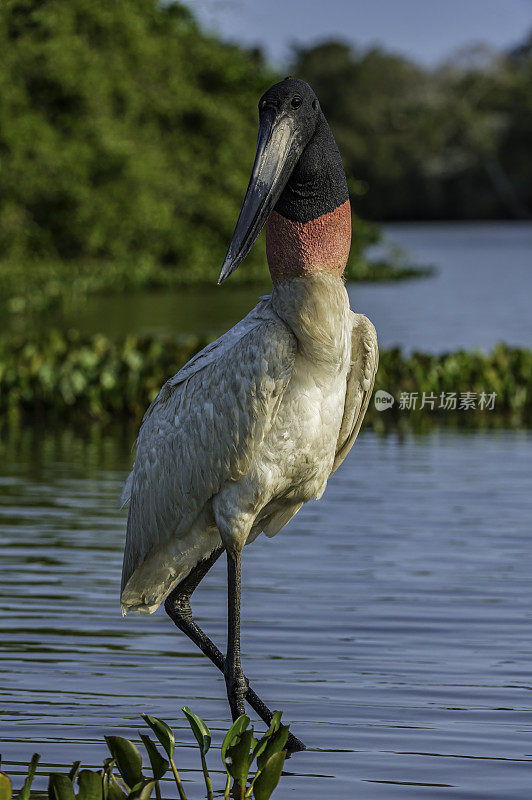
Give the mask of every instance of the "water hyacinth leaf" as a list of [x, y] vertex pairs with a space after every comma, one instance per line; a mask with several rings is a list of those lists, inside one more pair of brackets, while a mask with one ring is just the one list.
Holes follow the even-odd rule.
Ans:
[[210, 747], [211, 741], [211, 734], [209, 729], [205, 722], [195, 714], [186, 706], [181, 708], [188, 720], [202, 754], [202, 755], [206, 755]]
[[18, 800], [30, 800], [30, 792], [37, 765], [40, 758], [40, 754], [34, 754], [28, 767], [28, 772], [23, 786], [21, 790], [18, 795]]
[[275, 711], [272, 716], [272, 719], [268, 729], [265, 733], [253, 746], [253, 755], [258, 758], [261, 753], [263, 753], [270, 738], [279, 730], [281, 723], [282, 711]]
[[265, 735], [270, 735], [278, 730], [281, 724], [282, 711], [274, 711], [270, 725]]
[[101, 800], [102, 796], [102, 790], [103, 786], [102, 781], [102, 774], [88, 770], [83, 770], [79, 773], [78, 780], [79, 790], [77, 796], [78, 800]]
[[153, 731], [166, 752], [169, 758], [172, 759], [175, 749], [175, 737], [173, 732], [166, 722], [158, 718], [142, 713], [141, 716]]
[[286, 756], [286, 750], [281, 750], [270, 757], [257, 777], [253, 786], [253, 795], [256, 800], [268, 800], [279, 782]]
[[12, 794], [12, 785], [10, 780], [8, 776], [4, 772], [0, 772], [0, 800], [11, 800]]
[[128, 800], [149, 800], [152, 791], [157, 781], [149, 780], [151, 781], [143, 781], [133, 788], [131, 792], [128, 796]]
[[137, 748], [131, 741], [119, 736], [106, 736], [105, 739], [112, 756], [116, 760], [116, 765], [126, 785], [131, 788], [142, 782], [144, 778], [142, 774], [142, 760], [141, 755]]
[[108, 775], [107, 792], [107, 800], [123, 800], [127, 797], [125, 793], [118, 783], [116, 779], [113, 775]]
[[[121, 800], [126, 797], [124, 793], [116, 783], [112, 774], [112, 769], [115, 762], [113, 758], [105, 758], [103, 764], [103, 768], [102, 772], [103, 780], [102, 787], [103, 785], [103, 800]], [[111, 784], [114, 780], [119, 793], [114, 793], [111, 788]]]
[[227, 769], [225, 762], [225, 758], [228, 748], [235, 742], [237, 737], [241, 735], [247, 728], [250, 722], [250, 717], [244, 714], [237, 718], [226, 734], [222, 743], [221, 750], [221, 757], [225, 768]]
[[236, 743], [231, 746], [227, 749], [224, 761], [227, 771], [240, 786], [245, 786], [253, 757], [250, 753], [251, 745], [253, 738], [253, 729], [249, 729], [244, 731], [237, 739]]
[[281, 751], [285, 748], [289, 732], [289, 726], [280, 725], [279, 729], [270, 736], [263, 751], [261, 753], [257, 758], [257, 765], [260, 770], [263, 770], [264, 766], [273, 755]]
[[154, 779], [158, 780], [163, 777], [168, 770], [170, 766], [169, 762], [161, 756], [154, 743], [146, 733], [139, 732], [140, 737], [146, 749], [150, 762]]
[[49, 800], [75, 800], [74, 788], [72, 782], [67, 775], [55, 773], [51, 773], [49, 777], [48, 788], [48, 796]]

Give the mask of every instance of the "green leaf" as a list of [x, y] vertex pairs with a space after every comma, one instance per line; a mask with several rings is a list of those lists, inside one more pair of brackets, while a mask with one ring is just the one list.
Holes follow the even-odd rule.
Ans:
[[222, 743], [221, 752], [222, 761], [227, 771], [228, 771], [225, 763], [226, 752], [231, 745], [236, 742], [236, 738], [242, 734], [247, 728], [250, 722], [250, 718], [245, 714], [237, 718], [226, 734]]
[[149, 781], [143, 781], [135, 786], [132, 790], [128, 796], [128, 800], [148, 800], [155, 785], [156, 781], [151, 780]]
[[105, 739], [112, 756], [116, 761], [116, 765], [125, 783], [130, 789], [145, 780], [142, 774], [142, 760], [141, 755], [136, 746], [130, 741], [122, 737], [116, 736], [106, 736]]
[[118, 783], [116, 779], [113, 775], [109, 775], [108, 785], [107, 790], [107, 794], [108, 800], [123, 800], [127, 797], [125, 793]]
[[78, 800], [102, 800], [103, 789], [102, 776], [100, 773], [87, 770], [82, 770], [78, 776], [79, 791], [77, 796]]
[[10, 780], [8, 776], [4, 772], [0, 772], [0, 800], [11, 800], [12, 794], [12, 785]]
[[[114, 759], [109, 757], [109, 758], [104, 759], [103, 764], [102, 776], [103, 780], [102, 787], [103, 785], [103, 800], [109, 800], [110, 794], [110, 785], [113, 778], [112, 773], [112, 769], [115, 763]], [[120, 793], [123, 795], [123, 792]]]
[[209, 729], [205, 722], [191, 711], [186, 705], [182, 710], [187, 718], [196, 739], [202, 755], [206, 755], [210, 747], [211, 741], [211, 734]]
[[254, 784], [253, 789], [253, 793], [255, 800], [268, 800], [279, 782], [286, 756], [286, 750], [281, 750], [270, 757], [263, 767]]
[[40, 758], [40, 754], [34, 754], [28, 767], [28, 773], [23, 786], [21, 790], [18, 795], [18, 800], [30, 800], [30, 792], [37, 765]]
[[175, 750], [175, 737], [173, 732], [166, 722], [158, 718], [152, 717], [146, 714], [142, 713], [141, 716], [153, 731], [170, 759], [172, 758]]
[[281, 725], [281, 721], [282, 711], [275, 711], [272, 716], [272, 719], [268, 729], [258, 742], [253, 745], [253, 753], [254, 757], [257, 757], [263, 753], [269, 740], [279, 729]]
[[282, 711], [274, 711], [268, 730], [265, 735], [270, 735], [278, 730], [281, 724]]
[[79, 772], [81, 764], [81, 761], [75, 761], [70, 769], [68, 777], [72, 782], [73, 783], [77, 776]]
[[257, 765], [260, 770], [263, 770], [265, 765], [272, 756], [285, 748], [288, 737], [289, 730], [289, 726], [280, 725], [279, 729], [274, 733], [269, 738], [264, 749], [257, 758]]
[[150, 762], [154, 778], [158, 780], [163, 777], [168, 770], [170, 766], [169, 762], [161, 756], [155, 745], [148, 735], [139, 731], [140, 737], [146, 749]]
[[236, 743], [231, 746], [227, 749], [224, 761], [227, 770], [234, 780], [240, 784], [240, 786], [245, 786], [253, 757], [250, 753], [251, 745], [253, 738], [253, 729], [249, 729], [244, 731], [237, 739]]
[[55, 773], [51, 773], [49, 777], [48, 790], [48, 796], [49, 800], [75, 800], [74, 788], [71, 780], [66, 775]]

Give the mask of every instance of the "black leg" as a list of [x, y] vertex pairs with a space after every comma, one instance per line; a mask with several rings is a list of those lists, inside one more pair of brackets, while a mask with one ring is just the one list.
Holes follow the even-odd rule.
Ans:
[[224, 551], [224, 546], [215, 549], [209, 557], [200, 561], [182, 581], [174, 588], [165, 601], [165, 610], [177, 627], [188, 636], [191, 640], [215, 665], [220, 671], [224, 670], [224, 656], [193, 620], [190, 599], [192, 594], [209, 570]]
[[241, 550], [234, 553], [227, 552], [228, 600], [228, 622], [227, 653], [224, 670], [228, 699], [234, 721], [246, 710], [244, 701], [248, 690], [248, 684], [241, 666], [240, 641], [240, 616], [241, 594]]
[[[224, 551], [224, 547], [219, 547], [207, 558], [198, 563], [189, 574], [174, 588], [165, 601], [165, 610], [174, 623], [212, 662], [225, 675], [225, 660], [223, 655], [216, 646], [193, 620], [190, 599], [193, 592], [210, 569]], [[264, 722], [269, 725], [272, 718], [272, 712], [249, 686], [246, 680], [247, 689], [246, 700]], [[289, 734], [289, 738], [287, 744], [289, 752], [297, 752], [306, 748], [293, 734]]]

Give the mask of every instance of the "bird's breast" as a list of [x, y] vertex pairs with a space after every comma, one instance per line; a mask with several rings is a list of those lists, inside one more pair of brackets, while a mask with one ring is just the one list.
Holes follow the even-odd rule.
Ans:
[[331, 471], [344, 409], [347, 371], [349, 367], [348, 358], [332, 378], [330, 372], [315, 364], [311, 364], [303, 354], [298, 354], [290, 382], [282, 398], [274, 422], [257, 455], [256, 467], [257, 473], [256, 480], [262, 484], [268, 483], [270, 497], [288, 497], [292, 500], [303, 502], [322, 494]]

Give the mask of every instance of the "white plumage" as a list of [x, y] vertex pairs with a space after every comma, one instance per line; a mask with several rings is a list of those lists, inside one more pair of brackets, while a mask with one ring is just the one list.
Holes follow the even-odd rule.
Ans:
[[328, 480], [352, 447], [371, 396], [378, 360], [377, 340], [374, 327], [365, 316], [351, 312], [343, 280], [331, 274], [318, 272], [279, 283], [241, 322], [198, 354], [164, 385], [146, 413], [138, 438], [135, 464], [124, 489], [123, 500], [130, 502], [122, 584], [121, 609], [152, 613], [171, 590], [200, 561], [222, 544], [252, 542], [261, 531], [272, 537], [295, 515], [305, 501], [322, 496]]

